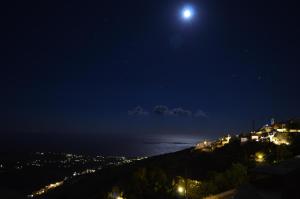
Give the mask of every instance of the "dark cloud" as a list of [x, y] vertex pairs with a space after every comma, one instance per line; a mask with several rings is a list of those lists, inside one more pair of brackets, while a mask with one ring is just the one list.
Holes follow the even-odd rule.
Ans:
[[202, 110], [197, 110], [194, 115], [194, 117], [202, 117], [207, 118], [208, 117], [206, 113]]
[[192, 116], [192, 111], [183, 109], [184, 108], [175, 108], [171, 110], [172, 115], [177, 116], [189, 117]]
[[154, 114], [164, 116], [170, 115], [170, 111], [168, 107], [163, 105], [158, 105], [154, 107], [153, 112]]
[[136, 107], [132, 110], [130, 110], [128, 111], [128, 115], [133, 116], [148, 116], [149, 114], [149, 112], [148, 112], [141, 107], [142, 106], [138, 106]]
[[168, 116], [175, 116], [188, 117], [192, 116], [192, 111], [188, 110], [186, 110], [180, 107], [172, 109], [169, 109], [167, 106], [163, 105], [158, 105], [154, 107], [153, 112], [153, 113], [157, 115]]
[[[198, 110], [195, 112], [179, 107], [171, 109], [167, 106], [163, 105], [156, 105], [153, 109], [151, 113], [151, 114], [155, 115], [159, 116], [174, 117], [202, 117], [207, 118], [207, 114], [203, 111], [202, 110]], [[145, 116], [150, 115], [150, 113], [142, 108], [141, 106], [137, 106], [132, 110], [128, 111], [128, 115], [135, 116]]]

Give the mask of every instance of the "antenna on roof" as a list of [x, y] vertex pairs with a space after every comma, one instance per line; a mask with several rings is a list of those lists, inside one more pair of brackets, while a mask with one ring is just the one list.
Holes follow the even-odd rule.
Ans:
[[273, 125], [275, 124], [275, 119], [273, 118], [272, 117], [270, 122], [272, 126]]

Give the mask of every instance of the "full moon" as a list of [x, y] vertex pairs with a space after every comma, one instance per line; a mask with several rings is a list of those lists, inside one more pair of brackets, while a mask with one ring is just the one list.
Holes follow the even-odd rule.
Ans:
[[181, 11], [182, 18], [186, 20], [188, 20], [192, 18], [194, 14], [194, 13], [193, 9], [189, 6], [189, 7], [182, 8], [184, 9]]
[[190, 18], [192, 14], [190, 10], [187, 9], [183, 11], [183, 14], [184, 18]]

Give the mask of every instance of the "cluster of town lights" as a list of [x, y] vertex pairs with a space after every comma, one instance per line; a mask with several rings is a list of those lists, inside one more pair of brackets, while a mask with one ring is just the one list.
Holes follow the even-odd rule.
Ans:
[[63, 185], [64, 181], [59, 181], [61, 182], [55, 182], [57, 183], [50, 184], [39, 190], [35, 192], [28, 196], [28, 197], [32, 198], [38, 196], [39, 196], [46, 193], [47, 192], [52, 189], [54, 189], [62, 185]]

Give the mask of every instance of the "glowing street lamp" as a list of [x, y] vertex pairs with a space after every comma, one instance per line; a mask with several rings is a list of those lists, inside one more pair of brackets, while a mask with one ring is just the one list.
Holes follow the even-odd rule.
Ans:
[[178, 186], [177, 190], [179, 194], [184, 194], [185, 192], [185, 188], [181, 186]]
[[257, 152], [255, 155], [255, 161], [259, 163], [261, 163], [265, 161], [265, 154], [262, 152]]
[[180, 184], [177, 188], [177, 192], [182, 196], [185, 198], [187, 198], [187, 191], [185, 187], [184, 186], [180, 186]]

